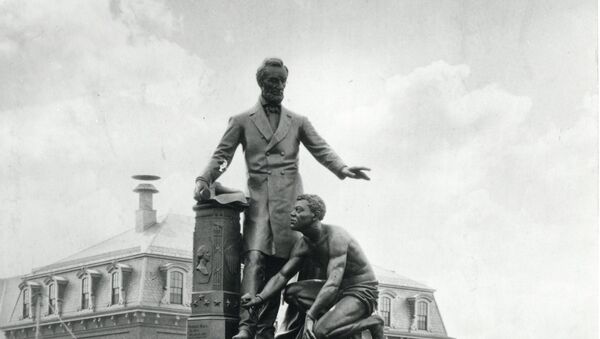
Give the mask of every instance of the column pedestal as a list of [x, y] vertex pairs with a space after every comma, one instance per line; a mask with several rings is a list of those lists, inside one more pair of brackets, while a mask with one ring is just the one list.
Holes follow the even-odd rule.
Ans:
[[240, 287], [240, 260], [241, 250], [240, 217], [241, 209], [213, 203], [205, 203], [194, 206], [196, 217], [193, 244], [193, 280], [191, 304], [191, 315], [188, 320], [187, 331], [187, 339], [229, 339], [237, 333], [239, 317]]

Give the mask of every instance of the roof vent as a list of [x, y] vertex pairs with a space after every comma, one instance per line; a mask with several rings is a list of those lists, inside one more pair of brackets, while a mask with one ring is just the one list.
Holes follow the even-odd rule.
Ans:
[[[159, 192], [153, 184], [149, 183], [141, 183], [132, 191], [139, 194], [139, 207], [136, 213], [136, 232], [142, 232], [157, 223], [156, 214], [156, 210], [153, 209], [153, 199], [152, 195]], [[160, 176], [150, 175], [135, 175], [131, 177], [136, 180], [147, 181], [154, 181], [160, 179]]]

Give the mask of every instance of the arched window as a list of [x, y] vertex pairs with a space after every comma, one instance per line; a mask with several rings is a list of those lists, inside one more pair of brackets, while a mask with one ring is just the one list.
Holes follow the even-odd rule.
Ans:
[[111, 278], [110, 281], [110, 305], [120, 305], [125, 306], [127, 302], [127, 286], [131, 276], [132, 270], [131, 266], [127, 264], [115, 262], [113, 262], [107, 266], [107, 270]]
[[[77, 272], [76, 276], [80, 279], [80, 311], [91, 310], [93, 311], [95, 308], [95, 295], [96, 287], [98, 283], [102, 276], [100, 272], [94, 269], [93, 269], [83, 267]], [[112, 289], [111, 291], [111, 297], [112, 295]], [[111, 277], [113, 275], [108, 275]], [[112, 284], [112, 280], [110, 283]]]
[[381, 300], [380, 310], [380, 314], [384, 321], [384, 326], [390, 326], [391, 314], [391, 299], [388, 297], [382, 297]]
[[38, 302], [38, 298], [45, 293], [42, 292], [42, 286], [40, 283], [33, 281], [23, 281], [18, 286], [21, 291], [20, 295], [23, 297], [22, 302], [22, 319], [34, 319], [37, 313], [36, 310], [36, 305]]
[[417, 326], [418, 330], [427, 330], [428, 312], [428, 306], [427, 302], [423, 301], [419, 301], [417, 304]]
[[48, 314], [53, 314], [55, 313], [56, 305], [56, 287], [55, 283], [50, 283], [48, 286]]
[[118, 271], [111, 273], [111, 304], [114, 305], [119, 303], [120, 285], [120, 280], [119, 273]]
[[412, 318], [410, 328], [411, 331], [429, 331], [429, 313], [430, 305], [435, 305], [435, 300], [430, 292], [424, 292], [422, 293], [418, 293], [411, 297], [407, 298], [407, 302], [408, 301], [412, 310]]
[[88, 277], [84, 277], [81, 281], [81, 309], [84, 310], [89, 308], [90, 304], [90, 292], [89, 279]]
[[23, 310], [22, 315], [24, 319], [29, 318], [31, 314], [31, 302], [29, 288], [28, 289], [27, 287], [23, 289]]
[[186, 280], [190, 276], [186, 273], [190, 270], [187, 266], [175, 263], [167, 263], [159, 266], [159, 274], [163, 283], [163, 294], [160, 303], [163, 304], [185, 305], [189, 306], [187, 298], [189, 298], [189, 293], [185, 299], [184, 296], [184, 291], [186, 288]]
[[181, 272], [173, 271], [170, 275], [170, 304], [183, 304], [183, 275]]

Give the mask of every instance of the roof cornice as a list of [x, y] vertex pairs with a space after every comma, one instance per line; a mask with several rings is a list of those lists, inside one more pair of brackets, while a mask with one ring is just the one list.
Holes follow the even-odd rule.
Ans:
[[404, 285], [399, 285], [379, 282], [379, 287], [398, 288], [422, 292], [428, 292], [433, 293], [437, 290], [433, 289], [424, 287], [420, 287]]
[[56, 275], [74, 271], [79, 271], [83, 265], [85, 268], [108, 265], [116, 261], [132, 260], [145, 257], [181, 261], [189, 263], [192, 263], [192, 257], [184, 258], [177, 256], [149, 253], [137, 253], [132, 255], [128, 255], [116, 258], [113, 257], [102, 260], [98, 260], [93, 262], [82, 262], [77, 265], [70, 265], [66, 267], [54, 269], [56, 270], [39, 271], [22, 276], [22, 279], [26, 280], [35, 279], [48, 276], [49, 275]]
[[[189, 317], [190, 313], [182, 310], [180, 311], [174, 309], [170, 309], [158, 307], [146, 306], [135, 306], [133, 307], [127, 307], [111, 310], [106, 310], [91, 312], [84, 315], [76, 316], [72, 316], [66, 315], [62, 316], [63, 322], [72, 322], [95, 318], [126, 314], [130, 313], [139, 312], [155, 313]], [[11, 330], [16, 330], [24, 328], [34, 327], [36, 326], [35, 321], [29, 319], [29, 321], [20, 324], [0, 326], [0, 330], [5, 331]], [[40, 323], [42, 325], [59, 324], [60, 320], [56, 318], [54, 319], [45, 321], [42, 319]]]

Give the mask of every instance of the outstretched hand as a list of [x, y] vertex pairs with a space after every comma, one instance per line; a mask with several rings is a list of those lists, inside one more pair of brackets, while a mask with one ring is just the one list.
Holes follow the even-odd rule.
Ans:
[[344, 167], [342, 170], [342, 174], [346, 177], [352, 178], [355, 179], [359, 179], [370, 180], [370, 177], [363, 171], [370, 171], [370, 168], [365, 167], [361, 166], [353, 166], [351, 167]]

